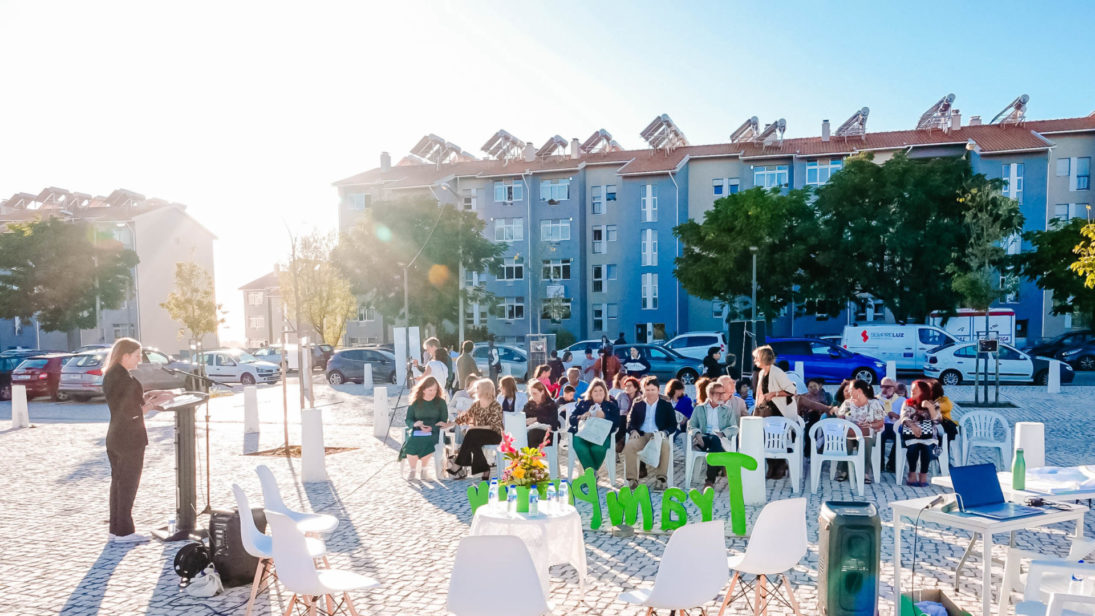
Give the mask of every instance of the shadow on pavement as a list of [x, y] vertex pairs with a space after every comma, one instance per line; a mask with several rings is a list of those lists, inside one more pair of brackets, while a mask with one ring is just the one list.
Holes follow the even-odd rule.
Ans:
[[139, 544], [121, 544], [107, 543], [98, 557], [90, 567], [67, 600], [61, 610], [60, 614], [73, 613], [94, 613], [99, 612], [108, 584], [114, 571], [130, 551]]

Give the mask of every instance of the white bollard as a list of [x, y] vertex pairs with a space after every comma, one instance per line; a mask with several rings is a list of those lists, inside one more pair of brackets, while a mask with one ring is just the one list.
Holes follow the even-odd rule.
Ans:
[[244, 426], [244, 430], [245, 434], [260, 433], [257, 396], [257, 388], [253, 385], [244, 386], [244, 407], [245, 411]]
[[1061, 370], [1060, 362], [1056, 360], [1049, 361], [1047, 388], [1047, 393], [1053, 394], [1057, 394], [1061, 392], [1060, 374]]
[[325, 449], [322, 419], [322, 409], [305, 409], [301, 411], [302, 431], [302, 461], [302, 482], [322, 482], [328, 480], [325, 465]]
[[740, 421], [739, 444], [739, 452], [750, 456], [757, 460], [757, 469], [753, 471], [742, 470], [743, 495], [745, 504], [750, 505], [757, 505], [766, 503], [766, 499], [764, 443], [764, 417], [742, 417]]
[[388, 434], [390, 408], [387, 387], [381, 386], [374, 389], [374, 436], [381, 438], [385, 438]]
[[892, 360], [886, 361], [886, 377], [896, 380], [897, 376], [896, 361]]
[[372, 365], [366, 361], [363, 366], [363, 390], [365, 394], [372, 394], [374, 391], [374, 382], [373, 380]]
[[26, 389], [24, 385], [12, 385], [12, 414], [11, 429], [26, 428], [30, 427], [28, 406], [26, 394]]
[[1014, 449], [1024, 449], [1024, 461], [1027, 469], [1045, 467], [1045, 447], [1044, 424], [1040, 422], [1016, 422], [1015, 427]]
[[[794, 364], [794, 372], [804, 379], [805, 377], [804, 362], [800, 361], [796, 361]], [[799, 393], [805, 393], [804, 391]]]

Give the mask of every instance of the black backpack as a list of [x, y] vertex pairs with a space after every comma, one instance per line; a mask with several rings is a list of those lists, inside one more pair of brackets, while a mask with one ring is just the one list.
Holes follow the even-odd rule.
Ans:
[[201, 542], [192, 542], [183, 546], [176, 554], [174, 560], [174, 570], [180, 577], [180, 585], [186, 585], [193, 578], [203, 571], [212, 561], [209, 549]]

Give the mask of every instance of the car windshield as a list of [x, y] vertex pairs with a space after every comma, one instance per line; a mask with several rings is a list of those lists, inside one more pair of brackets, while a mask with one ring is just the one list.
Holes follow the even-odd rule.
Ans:
[[24, 360], [19, 366], [18, 369], [22, 370], [31, 369], [40, 369], [46, 367], [48, 360], [46, 359], [32, 359], [28, 360]]
[[242, 351], [230, 351], [225, 353], [239, 363], [245, 364], [257, 362], [259, 360], [249, 353]]
[[95, 353], [88, 354], [83, 354], [75, 356], [68, 364], [77, 367], [95, 367], [100, 365], [105, 357], [105, 354]]

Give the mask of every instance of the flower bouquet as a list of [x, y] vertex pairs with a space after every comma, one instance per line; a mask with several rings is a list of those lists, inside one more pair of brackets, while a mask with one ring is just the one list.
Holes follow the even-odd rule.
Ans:
[[[549, 437], [547, 434], [538, 447], [526, 447], [518, 449], [513, 446], [513, 438], [509, 433], [504, 433], [500, 449], [506, 461], [507, 465], [502, 474], [500, 484], [504, 486], [517, 486], [518, 492], [517, 512], [528, 512], [528, 497], [530, 489], [537, 489], [542, 499], [545, 495], [547, 486], [550, 480], [550, 474], [544, 450]], [[504, 499], [504, 492], [500, 491], [500, 497]]]

